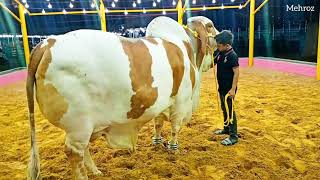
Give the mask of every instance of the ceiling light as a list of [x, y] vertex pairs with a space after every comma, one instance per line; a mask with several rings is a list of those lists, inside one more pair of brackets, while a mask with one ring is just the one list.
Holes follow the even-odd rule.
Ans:
[[202, 9], [204, 10], [202, 11], [206, 11], [206, 6], [204, 5]]

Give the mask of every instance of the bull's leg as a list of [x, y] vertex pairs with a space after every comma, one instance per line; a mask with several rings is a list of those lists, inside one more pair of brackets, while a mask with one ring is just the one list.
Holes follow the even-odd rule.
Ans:
[[68, 158], [72, 168], [72, 179], [81, 180], [86, 180], [88, 179], [86, 171], [84, 164], [84, 155], [88, 145], [91, 133], [92, 132], [87, 132], [83, 131], [85, 132], [80, 132], [72, 133], [74, 132], [68, 133], [66, 134], [65, 147], [65, 152]]
[[99, 170], [98, 169], [93, 160], [90, 154], [89, 149], [88, 147], [87, 147], [84, 153], [84, 161], [85, 165], [89, 171], [91, 171], [94, 175], [98, 175], [100, 176], [104, 174]]
[[[98, 176], [102, 176], [103, 174], [97, 167], [92, 158], [90, 154], [89, 147], [88, 145], [84, 153], [84, 163], [87, 169], [87, 170], [91, 171], [94, 175]], [[90, 142], [93, 142], [100, 137], [105, 135], [108, 130], [107, 128], [92, 134], [90, 138]]]
[[163, 127], [163, 123], [165, 119], [168, 119], [168, 113], [167, 115], [164, 111], [164, 113], [162, 113], [154, 119], [154, 131], [155, 129], [154, 135], [152, 139], [153, 146], [154, 145], [158, 145], [163, 143], [163, 139], [161, 135], [162, 127]]
[[180, 130], [183, 118], [179, 113], [174, 113], [170, 115], [171, 127], [171, 140], [169, 141], [168, 148], [171, 150], [178, 150], [178, 134]]
[[154, 121], [154, 128], [155, 130], [154, 135], [152, 139], [152, 144], [154, 145], [158, 145], [163, 143], [163, 139], [161, 135], [161, 131], [163, 126], [163, 121], [164, 121], [162, 116], [159, 116], [155, 118]]

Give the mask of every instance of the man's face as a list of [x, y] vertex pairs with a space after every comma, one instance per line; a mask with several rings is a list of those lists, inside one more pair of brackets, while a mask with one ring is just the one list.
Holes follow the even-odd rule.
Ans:
[[219, 44], [218, 42], [217, 47], [217, 49], [221, 52], [223, 52], [227, 50], [228, 46], [229, 45]]

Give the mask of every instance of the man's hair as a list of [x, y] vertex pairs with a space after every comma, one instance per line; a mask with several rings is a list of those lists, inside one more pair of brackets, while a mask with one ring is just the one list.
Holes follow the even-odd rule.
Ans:
[[222, 44], [226, 45], [227, 44], [232, 45], [233, 43], [234, 36], [231, 31], [227, 30], [224, 30], [222, 31], [218, 34], [215, 36], [216, 41], [218, 44]]

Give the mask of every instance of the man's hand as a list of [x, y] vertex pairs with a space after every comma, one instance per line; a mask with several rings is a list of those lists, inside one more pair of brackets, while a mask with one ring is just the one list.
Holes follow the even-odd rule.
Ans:
[[231, 97], [234, 98], [236, 93], [234, 88], [233, 88], [228, 92]]

